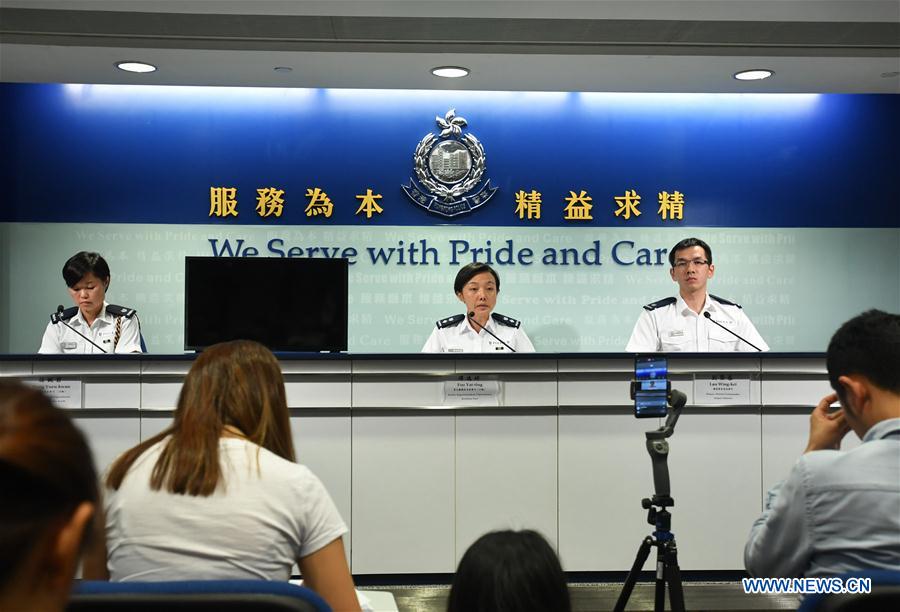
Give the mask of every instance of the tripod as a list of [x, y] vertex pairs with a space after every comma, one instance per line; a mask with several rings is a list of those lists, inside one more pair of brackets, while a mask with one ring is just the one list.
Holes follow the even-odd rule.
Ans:
[[671, 529], [671, 515], [667, 509], [675, 504], [671, 496], [667, 461], [669, 446], [666, 438], [671, 436], [687, 397], [677, 390], [671, 390], [668, 399], [671, 409], [664, 425], [657, 430], [645, 433], [647, 449], [651, 457], [655, 491], [652, 497], [642, 499], [641, 506], [648, 511], [647, 522], [655, 527], [655, 531], [644, 539], [640, 545], [634, 562], [629, 572], [615, 606], [614, 612], [624, 612], [626, 606], [637, 580], [638, 575], [646, 562], [652, 547], [657, 547], [654, 612], [663, 612], [665, 608], [665, 591], [668, 583], [670, 607], [673, 612], [684, 612], [684, 600], [680, 569], [677, 560], [677, 545]]

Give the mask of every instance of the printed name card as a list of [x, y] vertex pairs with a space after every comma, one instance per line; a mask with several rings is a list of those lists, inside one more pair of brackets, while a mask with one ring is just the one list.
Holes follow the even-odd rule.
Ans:
[[457, 380], [445, 380], [443, 392], [443, 405], [470, 406], [489, 406], [496, 407], [500, 406], [501, 385], [500, 381], [494, 378], [487, 378], [477, 375], [460, 376]]
[[82, 394], [82, 380], [68, 380], [55, 377], [43, 377], [38, 379], [33, 379], [22, 381], [26, 384], [40, 390], [49, 397], [52, 403], [57, 407], [63, 409], [80, 409], [83, 407]]
[[746, 405], [750, 404], [750, 377], [745, 373], [719, 373], [711, 375], [695, 375], [693, 404], [698, 406], [709, 405], [721, 406]]

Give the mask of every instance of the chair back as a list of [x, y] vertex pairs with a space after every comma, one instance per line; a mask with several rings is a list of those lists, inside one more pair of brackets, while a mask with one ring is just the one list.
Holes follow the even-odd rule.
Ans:
[[114, 612], [163, 610], [167, 612], [199, 612], [252, 610], [262, 612], [332, 612], [327, 603], [311, 589], [282, 582], [258, 580], [193, 580], [195, 581], [138, 582], [81, 581], [76, 583], [66, 612]]
[[822, 593], [805, 597], [797, 612], [863, 612], [893, 610], [900, 610], [900, 571], [877, 570], [866, 571], [849, 573], [840, 577], [846, 586], [849, 578], [863, 578], [871, 580], [871, 593]]

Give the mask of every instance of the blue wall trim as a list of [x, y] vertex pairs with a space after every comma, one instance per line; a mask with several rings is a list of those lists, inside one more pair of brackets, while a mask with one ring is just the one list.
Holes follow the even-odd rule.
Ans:
[[[45, 222], [96, 222], [247, 225], [420, 225], [654, 227], [677, 225], [719, 227], [900, 227], [900, 96], [816, 94], [618, 94], [276, 89], [34, 84], [1, 84], [0, 181], [3, 202], [0, 221]], [[468, 215], [448, 219], [430, 214], [410, 203], [401, 188], [413, 176], [412, 155], [418, 142], [451, 107], [468, 121], [467, 130], [484, 144], [490, 185], [500, 188], [488, 203]], [[238, 189], [238, 218], [209, 217], [211, 185]], [[257, 187], [284, 189], [285, 206], [283, 216], [262, 218], [255, 213]], [[593, 198], [593, 221], [564, 221], [565, 196], [583, 189]], [[540, 191], [543, 205], [541, 220], [520, 220], [515, 214], [515, 191]], [[683, 221], [662, 220], [657, 214], [657, 193], [678, 190], [685, 196]], [[307, 188], [324, 188], [335, 206], [332, 218], [306, 216]], [[642, 197], [641, 217], [616, 218], [614, 198], [632, 189]], [[370, 219], [354, 214], [367, 188], [381, 195], [383, 213]]]

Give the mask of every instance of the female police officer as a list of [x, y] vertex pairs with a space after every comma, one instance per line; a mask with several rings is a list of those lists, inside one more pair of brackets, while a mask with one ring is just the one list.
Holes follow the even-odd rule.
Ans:
[[104, 298], [110, 282], [110, 271], [107, 262], [98, 253], [82, 251], [71, 257], [64, 265], [62, 273], [75, 306], [54, 314], [44, 333], [39, 353], [61, 354], [140, 353], [141, 349], [139, 324], [133, 309], [107, 304]]
[[493, 312], [500, 286], [499, 276], [489, 265], [473, 262], [460, 269], [454, 283], [454, 290], [458, 298], [465, 306], [466, 314], [460, 314], [439, 320], [421, 352], [535, 352], [534, 347], [522, 328], [520, 322], [510, 317]]

